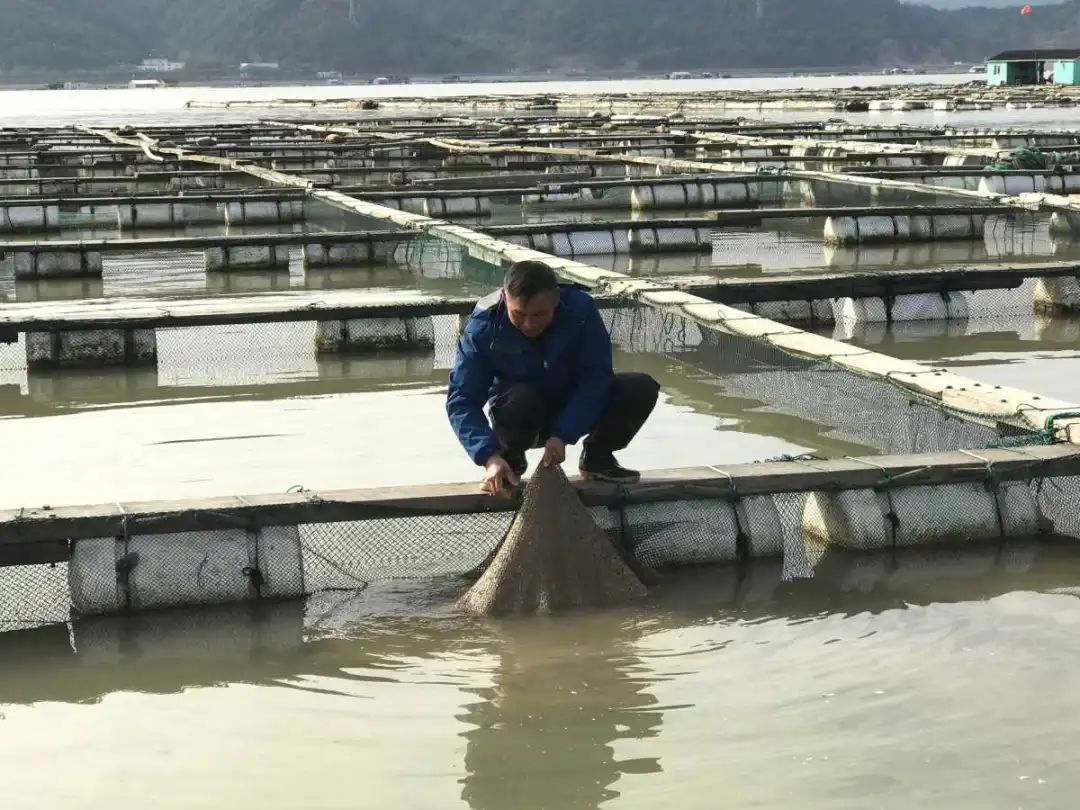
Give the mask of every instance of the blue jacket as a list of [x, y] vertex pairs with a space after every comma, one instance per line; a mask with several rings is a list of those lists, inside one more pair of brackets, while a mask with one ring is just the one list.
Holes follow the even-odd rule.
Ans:
[[611, 396], [614, 381], [611, 340], [591, 296], [572, 285], [559, 285], [559, 302], [553, 321], [539, 342], [528, 339], [511, 324], [501, 292], [480, 300], [458, 341], [457, 357], [450, 374], [447, 410], [452, 427], [469, 455], [479, 466], [502, 448], [484, 412], [484, 406], [502, 385], [526, 382], [536, 385], [555, 415], [551, 434], [572, 445], [588, 432]]

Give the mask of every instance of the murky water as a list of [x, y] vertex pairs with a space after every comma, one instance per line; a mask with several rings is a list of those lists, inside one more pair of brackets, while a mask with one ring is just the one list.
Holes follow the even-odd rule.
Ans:
[[[781, 584], [775, 564], [672, 575], [638, 608], [544, 619], [477, 623], [455, 616], [448, 603], [459, 588], [378, 587], [358, 596], [328, 594], [307, 605], [176, 613], [0, 634], [0, 762], [7, 808], [94, 808], [133, 799], [161, 808], [346, 808], [369, 802], [414, 808], [788, 807], [841, 808], [979, 807], [987, 810], [1067, 806], [1078, 787], [1074, 629], [1080, 624], [1080, 561], [1072, 547], [1017, 546], [836, 561], [815, 581]], [[43, 778], [62, 762], [64, 778]]]
[[[0, 508], [39, 504], [80, 503], [283, 491], [298, 483], [315, 490], [471, 480], [477, 472], [458, 446], [445, 420], [444, 401], [449, 354], [343, 359], [314, 356], [312, 324], [274, 330], [277, 346], [238, 326], [217, 330], [172, 330], [160, 335], [158, 369], [69, 372], [10, 370], [0, 374], [0, 440], [25, 460], [0, 497]], [[881, 450], [873, 441], [832, 435], [833, 428], [845, 426], [839, 412], [815, 415], [785, 407], [783, 415], [762, 407], [769, 389], [745, 391], [723, 383], [724, 370], [699, 364], [716, 353], [700, 355], [618, 353], [617, 368], [651, 373], [664, 388], [660, 406], [621, 459], [647, 469], [741, 463], [808, 451], [832, 456]], [[577, 448], [571, 448], [569, 468], [576, 464]]]

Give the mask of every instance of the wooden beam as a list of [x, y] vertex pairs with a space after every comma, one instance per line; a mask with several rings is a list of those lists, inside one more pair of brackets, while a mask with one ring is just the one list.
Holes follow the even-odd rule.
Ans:
[[132, 253], [144, 250], [181, 250], [193, 251], [216, 247], [262, 246], [267, 245], [286, 246], [342, 244], [407, 241], [417, 237], [416, 231], [382, 231], [326, 232], [320, 231], [305, 233], [278, 233], [176, 237], [99, 239], [18, 241], [0, 242], [0, 256], [7, 253], [24, 252], [39, 253], [81, 251]]
[[701, 276], [669, 276], [653, 279], [659, 284], [668, 284], [674, 289], [683, 290], [715, 302], [735, 304], [775, 301], [802, 301], [819, 299], [887, 297], [908, 294], [1017, 288], [1028, 278], [1080, 277], [1080, 265], [1069, 263], [1028, 265], [957, 267], [933, 269], [876, 271], [849, 273], [812, 273], [783, 276], [766, 275], [749, 278], [718, 278], [710, 281]]
[[723, 210], [710, 212], [710, 217], [715, 223], [727, 225], [751, 223], [755, 220], [776, 219], [845, 217], [880, 216], [884, 217], [899, 216], [980, 215], [1015, 215], [1021, 213], [1029, 213], [1010, 206], [986, 204], [970, 205], [921, 205], [914, 204], [891, 206], [851, 206]]
[[[0, 327], [11, 332], [116, 328], [158, 328], [372, 318], [415, 318], [445, 315], [468, 315], [477, 305], [474, 296], [443, 297], [414, 293], [377, 293], [361, 290], [322, 291], [268, 293], [252, 296], [175, 299], [123, 298], [12, 303], [0, 309]], [[907, 294], [1018, 288], [1026, 278], [1080, 276], [1080, 265], [1065, 263], [1041, 265], [983, 266], [918, 270], [809, 274], [710, 279], [701, 275], [656, 277], [651, 280], [653, 291], [674, 290], [691, 293], [713, 302], [731, 304], [822, 299], [884, 297]], [[634, 305], [618, 296], [598, 295], [594, 297], [601, 309]]]
[[[409, 517], [507, 512], [518, 508], [516, 502], [496, 500], [479, 492], [475, 483], [318, 492], [302, 492], [208, 499], [39, 508], [0, 511], [0, 547], [133, 534], [152, 534]], [[977, 455], [954, 453], [780, 462], [680, 469], [647, 473], [637, 485], [621, 486], [576, 480], [574, 484], [586, 505], [615, 507], [619, 504], [729, 498], [739, 496], [862, 488], [886, 485], [901, 487], [985, 481], [991, 473], [999, 481], [1080, 475], [1080, 450], [1060, 445], [982, 451]]]
[[695, 228], [756, 225], [765, 220], [826, 218], [830, 217], [972, 215], [1014, 215], [1018, 213], [1017, 208], [1006, 206], [854, 206], [832, 207], [747, 209], [710, 211], [704, 216], [637, 219], [625, 218], [607, 220], [565, 221], [548, 220], [540, 223], [488, 226], [480, 226], [476, 230], [494, 235], [540, 234], [558, 232], [577, 232], [660, 227], [665, 228]]
[[15, 303], [0, 308], [0, 328], [23, 331], [73, 330], [111, 328], [156, 328], [248, 323], [268, 323], [365, 318], [413, 318], [430, 316], [467, 314], [475, 307], [476, 298], [446, 298], [406, 292], [376, 293], [360, 290], [320, 290], [311, 292], [287, 292], [235, 297], [208, 297], [184, 299], [93, 299], [87, 300]]
[[49, 197], [21, 196], [0, 198], [0, 208], [56, 205], [69, 207], [144, 204], [190, 204], [241, 201], [288, 201], [306, 199], [306, 193], [300, 189], [265, 189], [256, 187], [248, 189], [191, 191], [166, 195], [158, 193], [142, 194], [112, 195], [69, 197]]

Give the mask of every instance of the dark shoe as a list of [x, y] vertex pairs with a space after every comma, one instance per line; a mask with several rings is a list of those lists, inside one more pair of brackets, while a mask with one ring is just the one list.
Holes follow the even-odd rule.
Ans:
[[639, 472], [621, 467], [611, 454], [604, 455], [590, 454], [586, 453], [582, 455], [579, 466], [580, 473], [586, 479], [621, 484], [628, 484], [637, 483], [641, 477]]

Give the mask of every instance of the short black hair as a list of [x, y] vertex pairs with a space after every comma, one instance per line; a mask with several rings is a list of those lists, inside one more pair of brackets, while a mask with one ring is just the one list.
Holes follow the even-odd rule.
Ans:
[[511, 298], [528, 301], [538, 294], [558, 291], [558, 280], [554, 271], [547, 265], [538, 261], [522, 261], [512, 265], [507, 272], [504, 279], [504, 289], [507, 295]]

